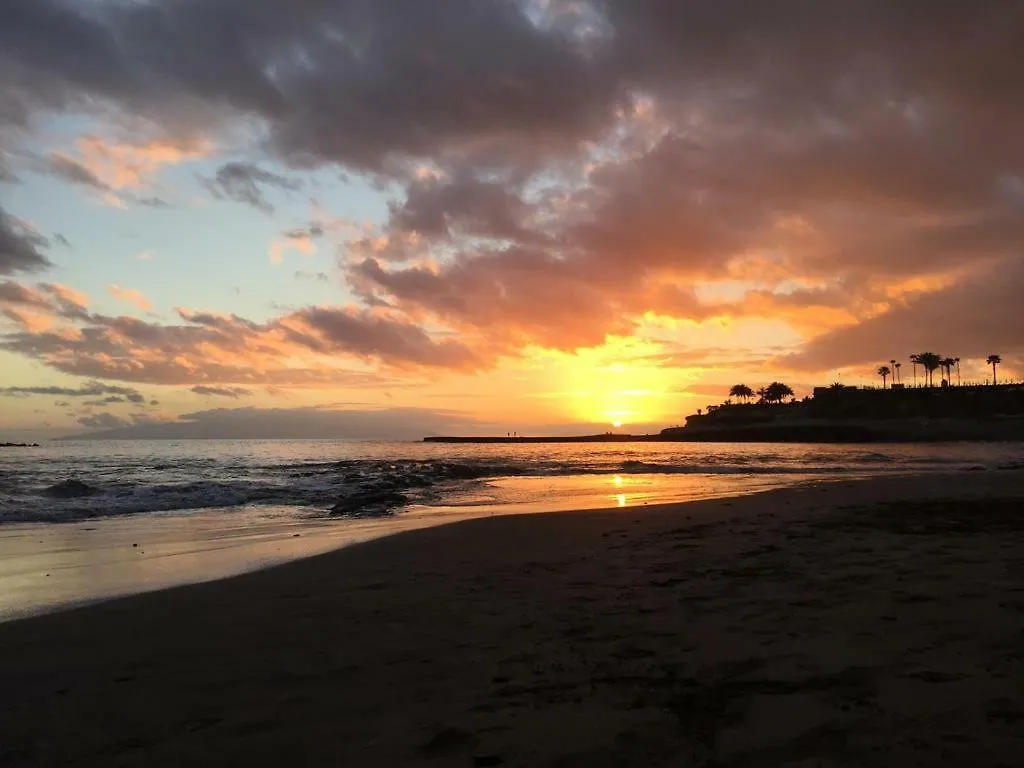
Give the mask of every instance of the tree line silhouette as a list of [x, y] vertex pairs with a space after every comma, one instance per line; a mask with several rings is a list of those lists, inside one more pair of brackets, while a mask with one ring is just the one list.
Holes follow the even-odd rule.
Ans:
[[[917, 370], [919, 365], [922, 370], [924, 386], [929, 387], [934, 386], [934, 372], [938, 371], [945, 376], [944, 380], [951, 385], [954, 369], [956, 374], [957, 386], [961, 385], [960, 367], [961, 357], [945, 357], [932, 351], [909, 355], [913, 373], [913, 386], [917, 386]], [[736, 384], [731, 387], [728, 394], [730, 398], [735, 398], [748, 405], [756, 398], [756, 402], [769, 405], [782, 403], [787, 398], [794, 398], [794, 392], [786, 383], [774, 381], [769, 384], [756, 390], [744, 384]], [[882, 379], [884, 389], [897, 385], [902, 386], [902, 363], [892, 358], [888, 365], [881, 365], [876, 372]], [[997, 384], [997, 366], [1002, 363], [1001, 355], [993, 354], [986, 357], [986, 363], [992, 366], [992, 385]], [[709, 414], [720, 406], [709, 406]], [[834, 384], [833, 388], [844, 388], [839, 384]], [[732, 405], [731, 400], [727, 400], [724, 405]]]
[[[924, 352], [910, 355], [909, 359], [913, 367], [913, 385], [917, 387], [917, 367], [921, 366], [924, 378], [924, 385], [929, 387], [934, 386], [934, 371], [945, 372], [944, 381], [951, 385], [954, 367], [956, 371], [957, 385], [961, 385], [960, 366], [961, 357], [945, 357], [933, 352]], [[889, 365], [881, 365], [876, 372], [882, 379], [884, 389], [886, 388], [889, 377], [893, 377], [893, 385], [902, 385], [900, 371], [902, 364], [893, 359]], [[997, 366], [1002, 363], [1001, 355], [993, 354], [986, 357], [986, 363], [992, 366], [992, 384], [997, 385]]]
[[747, 403], [756, 396], [760, 402], [771, 404], [780, 403], [787, 397], [794, 397], [794, 392], [790, 387], [782, 382], [775, 381], [755, 391], [745, 384], [733, 385], [729, 392], [730, 397], [735, 397]]

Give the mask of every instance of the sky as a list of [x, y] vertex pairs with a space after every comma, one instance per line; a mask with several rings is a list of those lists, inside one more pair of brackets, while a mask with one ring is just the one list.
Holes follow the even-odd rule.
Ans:
[[34, 439], [108, 431], [121, 436], [413, 438], [435, 433], [546, 433], [657, 429], [724, 398], [731, 385], [785, 381], [802, 397], [818, 384], [878, 384], [877, 367], [897, 358], [908, 381], [910, 353], [928, 351], [961, 358], [963, 379], [984, 381], [988, 354], [1003, 356], [1002, 378], [1024, 372], [1020, 290], [1024, 283], [1024, 5], [1019, 2], [655, 0], [134, 0], [7, 0], [0, 9], [0, 439]]

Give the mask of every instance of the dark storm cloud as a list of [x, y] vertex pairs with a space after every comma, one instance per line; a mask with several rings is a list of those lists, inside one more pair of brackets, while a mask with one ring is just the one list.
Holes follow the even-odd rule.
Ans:
[[297, 162], [337, 161], [354, 167], [381, 168], [388, 158], [426, 155], [466, 141], [505, 141], [512, 135], [535, 144], [569, 142], [584, 136], [605, 118], [614, 96], [614, 81], [597, 76], [597, 65], [569, 44], [564, 34], [532, 25], [519, 3], [451, 0], [440, 5], [412, 0], [367, 3], [360, 0], [318, 0], [297, 4], [276, 0], [171, 0], [157, 4], [79, 4], [53, 0], [14, 0], [5, 6], [0, 31], [0, 61], [6, 74], [1, 80], [8, 120], [23, 121], [35, 108], [85, 106], [90, 98], [105, 99], [137, 113], [173, 122], [183, 119], [209, 120], [231, 111], [267, 119], [274, 147]]
[[853, 103], [865, 95], [857, 89], [869, 84], [877, 97], [888, 84], [890, 92], [941, 93], [963, 104], [995, 106], [1015, 97], [1022, 64], [1017, 54], [1024, 11], [1020, 3], [999, 1], [975, 4], [952, 2], [920, 3], [915, 0], [849, 0], [825, 3], [790, 0], [752, 4], [739, 0], [710, 3], [693, 0], [640, 0], [626, 3], [602, 2], [616, 33], [616, 47], [624, 67], [635, 77], [670, 92], [691, 73], [724, 86], [743, 82], [761, 85], [761, 89], [725, 94], [726, 99], [751, 99], [781, 106], [784, 100], [830, 106]]
[[48, 241], [29, 227], [17, 221], [0, 206], [0, 275], [9, 274], [16, 272], [28, 272], [37, 271], [51, 265], [49, 261], [38, 249], [48, 246]]
[[402, 232], [414, 232], [430, 239], [447, 239], [457, 235], [516, 240], [530, 239], [523, 222], [531, 211], [514, 190], [503, 184], [468, 178], [449, 181], [440, 181], [432, 179], [418, 180], [408, 186], [405, 199], [401, 205], [391, 204], [390, 223], [395, 230]]
[[293, 191], [301, 188], [301, 182], [260, 168], [254, 164], [239, 162], [230, 162], [221, 166], [213, 179], [203, 179], [204, 185], [217, 197], [229, 199], [249, 205], [268, 214], [273, 212], [274, 208], [267, 199], [263, 191], [264, 187]]

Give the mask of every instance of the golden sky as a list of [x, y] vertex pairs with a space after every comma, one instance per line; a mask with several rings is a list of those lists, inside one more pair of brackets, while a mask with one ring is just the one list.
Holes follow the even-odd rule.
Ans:
[[411, 437], [442, 431], [519, 433], [658, 428], [723, 399], [730, 385], [787, 381], [801, 397], [817, 384], [876, 383], [876, 367], [896, 358], [910, 376], [909, 354], [928, 350], [960, 358], [964, 379], [985, 380], [987, 354], [1002, 354], [1006, 378], [1023, 368], [1018, 292], [1024, 281], [1024, 110], [1020, 4], [796, 3], [522, 0], [515, 2], [252, 2], [74, 3], [40, 0], [0, 13], [0, 431], [43, 437], [116, 428], [126, 435], [302, 435], [301, 424], [332, 425], [339, 437]]

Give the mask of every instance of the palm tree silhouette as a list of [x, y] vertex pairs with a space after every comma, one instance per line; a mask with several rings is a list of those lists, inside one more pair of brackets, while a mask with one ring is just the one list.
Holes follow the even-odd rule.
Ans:
[[754, 396], [754, 392], [751, 388], [744, 384], [738, 384], [732, 386], [729, 392], [730, 396], [742, 399], [745, 403]]
[[948, 384], [951, 384], [952, 368], [955, 363], [955, 359], [951, 357], [946, 357], [941, 360], [941, 365], [945, 368], [946, 374], [946, 380]]
[[762, 399], [767, 403], [781, 403], [785, 397], [794, 395], [793, 391], [788, 385], [776, 381], [759, 390], [758, 393]]
[[933, 372], [941, 367], [942, 363], [942, 359], [938, 354], [931, 352], [917, 354], [917, 362], [923, 366], [927, 375], [927, 386], [932, 386], [933, 382]]
[[914, 386], [917, 386], [916, 374], [916, 370], [917, 366], [920, 362], [920, 356], [915, 354], [911, 354], [909, 358], [913, 365], [913, 378]]
[[887, 366], [883, 365], [876, 370], [877, 374], [881, 376], [883, 380], [883, 389], [887, 388], [886, 387], [886, 381], [888, 377], [892, 373], [891, 369]]
[[997, 381], [996, 372], [996, 366], [1002, 363], [1002, 360], [1000, 356], [996, 354], [992, 354], [987, 357], [986, 362], [992, 366], [993, 372], [993, 385], [996, 385]]
[[898, 382], [898, 372], [897, 368], [896, 361], [897, 360], [893, 359], [889, 361], [890, 363], [891, 369], [893, 377], [893, 383]]
[[961, 385], [960, 364], [960, 358], [955, 356], [954, 361], [957, 372], [957, 380], [958, 378], [957, 385], [959, 386]]
[[897, 362], [893, 362], [895, 381], [898, 383], [902, 384], [901, 379], [900, 373], [900, 369], [903, 363]]

